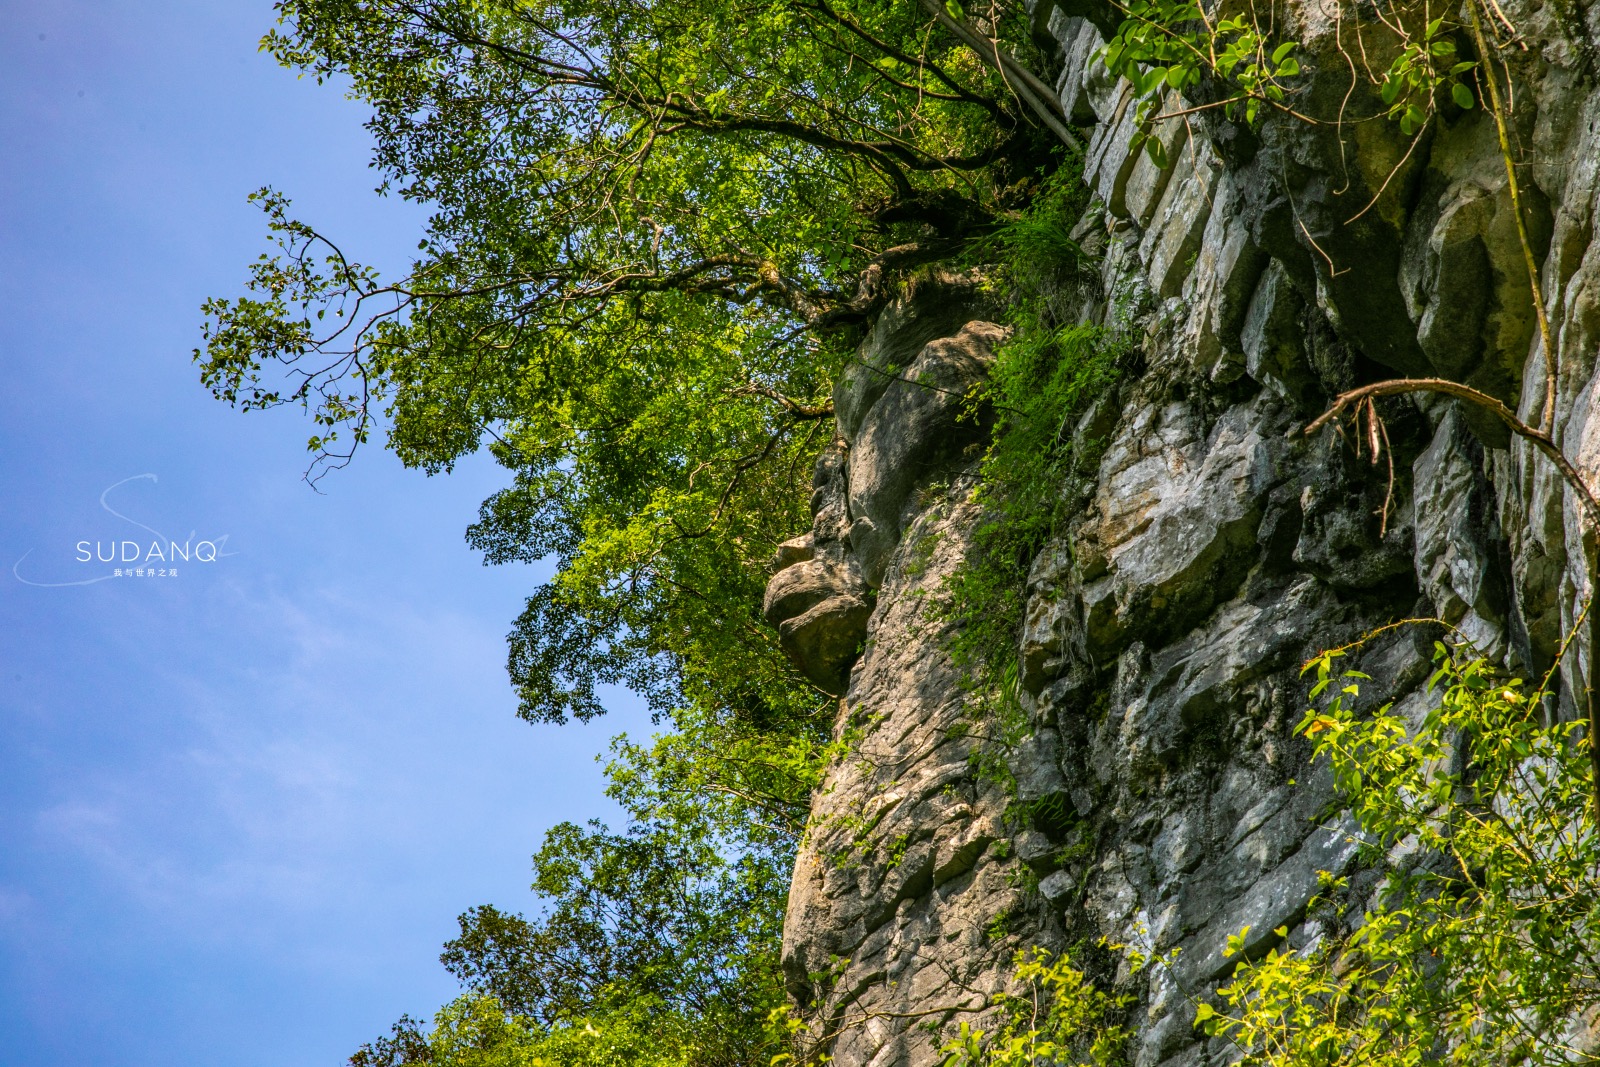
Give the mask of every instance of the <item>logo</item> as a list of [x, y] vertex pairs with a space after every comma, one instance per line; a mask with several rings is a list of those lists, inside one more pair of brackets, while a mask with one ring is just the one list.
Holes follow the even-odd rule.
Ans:
[[124, 479], [106, 488], [98, 497], [101, 508], [115, 518], [144, 533], [132, 534], [125, 530], [109, 537], [102, 535], [77, 540], [73, 546], [70, 563], [82, 576], [66, 580], [40, 580], [44, 575], [29, 576], [24, 571], [35, 572], [41, 568], [23, 566], [33, 553], [31, 549], [15, 562], [12, 569], [14, 577], [24, 584], [40, 587], [82, 586], [109, 580], [128, 579], [174, 579], [196, 567], [209, 566], [234, 553], [226, 551], [227, 534], [200, 539], [194, 531], [180, 541], [126, 515], [112, 507], [109, 497], [119, 488], [137, 481], [158, 482], [156, 474], [146, 473]]

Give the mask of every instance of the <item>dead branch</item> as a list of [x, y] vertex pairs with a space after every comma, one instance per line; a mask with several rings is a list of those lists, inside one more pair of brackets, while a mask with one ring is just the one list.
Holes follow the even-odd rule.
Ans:
[[1526, 440], [1555, 464], [1565, 481], [1578, 497], [1579, 502], [1595, 531], [1600, 535], [1600, 502], [1577, 470], [1547, 433], [1524, 422], [1500, 400], [1466, 385], [1444, 379], [1421, 378], [1388, 380], [1359, 387], [1339, 395], [1331, 407], [1305, 427], [1304, 434], [1311, 434], [1359, 403], [1368, 399], [1422, 392], [1440, 394], [1463, 400], [1495, 416], [1515, 435]]

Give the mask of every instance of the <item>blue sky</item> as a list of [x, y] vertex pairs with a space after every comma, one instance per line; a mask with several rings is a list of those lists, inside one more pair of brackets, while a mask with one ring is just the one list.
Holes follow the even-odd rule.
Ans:
[[[332, 1067], [403, 1012], [425, 1016], [456, 989], [435, 959], [459, 912], [482, 901], [527, 910], [528, 856], [549, 824], [608, 812], [594, 756], [619, 729], [648, 729], [636, 707], [587, 727], [532, 727], [517, 720], [504, 672], [504, 635], [541, 568], [483, 568], [461, 533], [501, 476], [489, 463], [469, 463], [447, 478], [427, 479], [373, 449], [313, 494], [300, 480], [309, 425], [292, 412], [239, 416], [203, 393], [190, 362], [203, 297], [236, 293], [246, 263], [263, 247], [261, 219], [244, 195], [267, 182], [293, 195], [299, 213], [375, 264], [402, 264], [418, 233], [417, 209], [373, 196], [361, 107], [278, 68], [255, 49], [272, 16], [267, 0], [138, 4], [113, 0], [5, 0], [0, 10], [0, 697], [0, 1065]], [[222, 540], [225, 556], [171, 576], [64, 585], [105, 574], [106, 565], [78, 562], [75, 544], [148, 537], [141, 525], [173, 538]]]

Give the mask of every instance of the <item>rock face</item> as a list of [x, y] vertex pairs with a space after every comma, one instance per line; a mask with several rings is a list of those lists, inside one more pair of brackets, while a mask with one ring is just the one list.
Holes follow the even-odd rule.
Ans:
[[[1144, 366], [1090, 414], [1101, 457], [1073, 522], [1033, 563], [1017, 652], [1028, 737], [998, 747], [945, 649], [946, 625], [929, 606], [970, 553], [983, 514], [970, 497], [984, 424], [964, 400], [1007, 335], [974, 277], [926, 277], [881, 317], [835, 396], [839, 438], [818, 466], [812, 531], [782, 547], [765, 608], [797, 664], [841, 700], [836, 735], [848, 747], [813, 799], [813, 826], [797, 862], [785, 932], [784, 973], [816, 1036], [843, 1067], [922, 1067], [960, 1018], [981, 1024], [1019, 949], [1138, 937], [1155, 950], [1181, 949], [1176, 967], [1121, 980], [1138, 995], [1131, 1055], [1141, 1067], [1228, 1062], [1228, 1051], [1195, 1032], [1186, 1002], [1226, 978], [1225, 938], [1248, 926], [1246, 956], [1315, 936], [1304, 915], [1321, 871], [1350, 871], [1358, 840], [1353, 823], [1322, 819], [1333, 789], [1291, 730], [1307, 704], [1299, 665], [1312, 654], [1404, 616], [1438, 615], [1522, 671], [1545, 670], [1589, 590], [1580, 512], [1546, 462], [1472, 409], [1437, 399], [1385, 401], [1386, 457], [1375, 464], [1330, 432], [1310, 440], [1298, 432], [1340, 389], [1401, 374], [1452, 377], [1504, 399], [1531, 423], [1543, 414], [1545, 361], [1492, 121], [1481, 109], [1441, 114], [1413, 151], [1391, 125], [1370, 121], [1342, 147], [1338, 131], [1271, 115], [1254, 131], [1204, 111], [1192, 126], [1166, 123], [1168, 169], [1127, 152], [1133, 104], [1091, 59], [1102, 31], [1059, 10], [1035, 12], [1061, 45], [1064, 111], [1087, 128], [1087, 177], [1096, 201], [1076, 234], [1102, 265], [1083, 315], [1136, 334]], [[1600, 172], [1600, 98], [1585, 67], [1599, 34], [1547, 7], [1505, 9], [1531, 46], [1515, 68], [1527, 218], [1557, 349], [1556, 440], [1592, 484], [1600, 480], [1600, 419], [1591, 418], [1600, 340], [1600, 243], [1593, 240]], [[1369, 693], [1421, 708], [1432, 633], [1397, 629], [1363, 652]], [[1289, 3], [1290, 34], [1302, 41], [1308, 102], [1346, 92], [1336, 27], [1314, 5]], [[981, 753], [1002, 751], [1014, 787], [983, 773]], [[1582, 707], [1581, 684], [1569, 661], [1562, 715]], [[1355, 872], [1356, 893], [1377, 876]]]
[[834, 402], [839, 435], [817, 464], [812, 501], [813, 530], [780, 546], [763, 607], [768, 622], [778, 629], [783, 647], [808, 678], [828, 692], [843, 696], [850, 669], [867, 635], [873, 593], [881, 584], [904, 527], [925, 508], [917, 491], [937, 479], [946, 479], [972, 465], [968, 449], [987, 438], [987, 423], [969, 401], [969, 393], [984, 381], [996, 347], [1010, 331], [981, 317], [1000, 312], [976, 274], [956, 275], [936, 272], [914, 282], [882, 314], [860, 349], [860, 358], [836, 386]]

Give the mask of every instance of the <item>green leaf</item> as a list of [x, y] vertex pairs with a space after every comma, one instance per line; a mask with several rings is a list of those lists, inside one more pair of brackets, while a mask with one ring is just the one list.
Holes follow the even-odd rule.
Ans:
[[1470, 109], [1474, 107], [1475, 99], [1470, 89], [1463, 83], [1458, 81], [1452, 84], [1451, 89], [1452, 98], [1457, 105], [1464, 109]]

